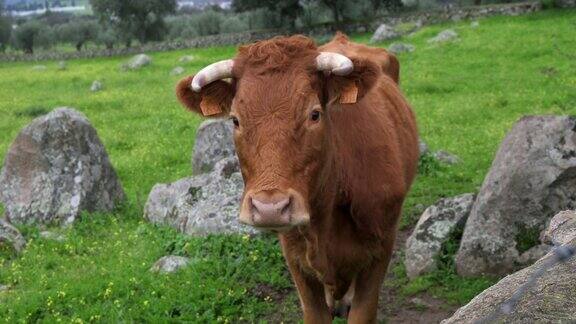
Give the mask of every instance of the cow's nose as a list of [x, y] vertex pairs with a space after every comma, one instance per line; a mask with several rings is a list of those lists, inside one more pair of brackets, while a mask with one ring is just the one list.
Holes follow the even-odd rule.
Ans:
[[252, 197], [251, 201], [254, 225], [261, 227], [284, 227], [290, 225], [290, 218], [291, 200], [289, 196], [282, 194], [275, 193], [273, 194], [262, 192]]

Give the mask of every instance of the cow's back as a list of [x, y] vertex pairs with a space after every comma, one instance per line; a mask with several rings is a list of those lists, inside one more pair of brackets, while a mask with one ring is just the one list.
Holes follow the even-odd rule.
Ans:
[[[395, 205], [399, 201], [403, 200], [415, 176], [419, 154], [418, 149], [418, 136], [414, 113], [406, 101], [397, 84], [398, 61], [383, 49], [375, 48], [349, 42], [344, 35], [337, 37], [331, 42], [321, 47], [320, 51], [329, 51], [341, 53], [351, 58], [369, 59], [383, 68], [375, 86], [360, 100], [354, 104], [335, 104], [330, 114], [333, 125], [333, 135], [336, 151], [336, 164], [339, 169], [341, 191], [344, 192], [341, 203], [351, 204], [351, 209], [359, 214], [369, 214], [383, 204]], [[359, 225], [368, 229], [386, 231], [397, 220], [373, 219], [358, 219]]]

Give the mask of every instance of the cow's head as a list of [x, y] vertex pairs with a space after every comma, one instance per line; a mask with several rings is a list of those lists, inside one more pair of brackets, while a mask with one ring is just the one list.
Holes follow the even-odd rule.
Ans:
[[198, 74], [181, 80], [177, 87], [177, 94], [180, 101], [190, 110], [208, 117], [229, 117], [235, 128], [234, 139], [245, 184], [245, 190], [241, 206], [240, 221], [256, 227], [280, 231], [309, 223], [316, 195], [323, 190], [322, 184], [329, 175], [325, 171], [331, 158], [330, 114], [326, 107], [356, 102], [373, 86], [378, 74], [378, 67], [369, 62], [335, 53], [319, 52], [313, 41], [303, 35], [272, 39], [241, 47], [236, 58], [215, 63], [201, 70]]

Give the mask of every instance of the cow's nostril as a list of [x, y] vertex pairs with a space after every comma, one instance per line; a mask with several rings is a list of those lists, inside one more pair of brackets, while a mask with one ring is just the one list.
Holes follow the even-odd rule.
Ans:
[[284, 196], [278, 197], [277, 195], [274, 200], [269, 197], [261, 197], [255, 196], [251, 198], [251, 204], [254, 223], [257, 225], [274, 227], [275, 226], [283, 226], [290, 222], [290, 217], [289, 213], [291, 206], [291, 198]]

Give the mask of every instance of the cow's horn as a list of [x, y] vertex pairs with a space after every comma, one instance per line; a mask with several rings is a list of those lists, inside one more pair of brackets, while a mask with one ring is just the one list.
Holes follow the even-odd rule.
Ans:
[[217, 80], [228, 78], [232, 77], [232, 71], [234, 63], [233, 59], [229, 59], [214, 63], [205, 67], [195, 75], [191, 83], [191, 87], [193, 91], [198, 92], [206, 85]]
[[330, 52], [321, 52], [316, 58], [317, 69], [321, 71], [327, 72], [331, 72], [337, 75], [341, 76], [345, 76], [349, 74], [353, 71], [354, 67], [352, 61], [347, 57], [341, 54]]

